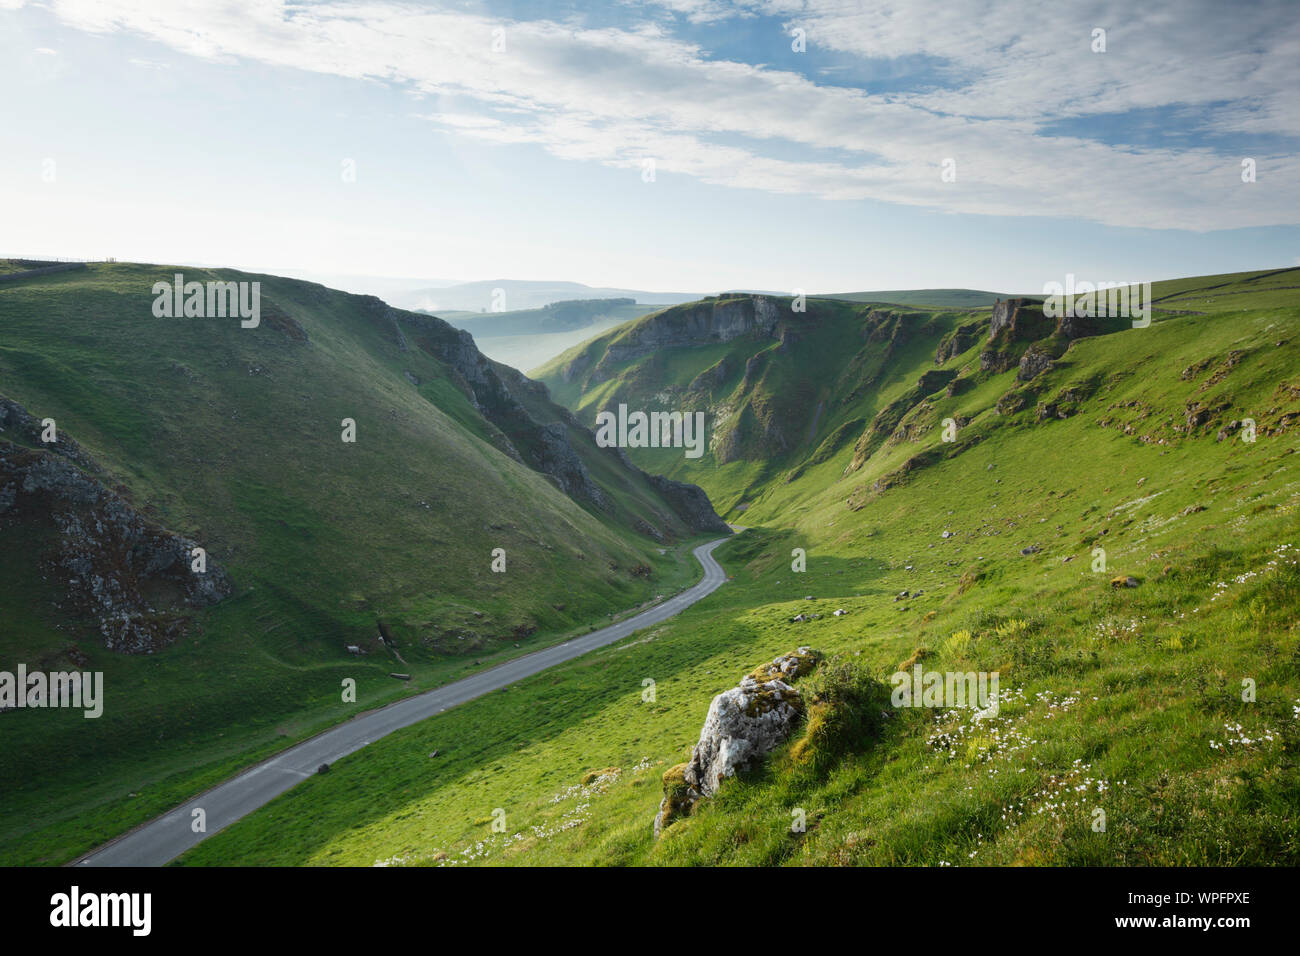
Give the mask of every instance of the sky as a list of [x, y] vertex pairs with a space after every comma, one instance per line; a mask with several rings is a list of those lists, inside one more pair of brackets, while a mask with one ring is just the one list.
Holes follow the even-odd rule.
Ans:
[[271, 273], [408, 277], [431, 280], [549, 279], [654, 291], [707, 292], [735, 288], [817, 293], [946, 286], [1033, 293], [1071, 273], [1086, 281], [1133, 281], [1300, 265], [1300, 4], [1292, 2], [847, 2], [843, 0], [607, 0], [603, 3], [224, 0], [0, 0], [0, 255], [87, 257], [224, 266]]

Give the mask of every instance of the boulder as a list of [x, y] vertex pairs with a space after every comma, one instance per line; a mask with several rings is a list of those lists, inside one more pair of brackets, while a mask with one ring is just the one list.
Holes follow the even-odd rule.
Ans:
[[698, 741], [683, 773], [685, 782], [704, 796], [713, 796], [723, 780], [749, 768], [787, 738], [802, 710], [802, 702], [797, 691], [783, 680], [776, 679], [760, 682], [747, 675], [737, 687], [716, 696], [712, 702]]
[[813, 670], [821, 660], [821, 655], [807, 646], [802, 646], [793, 652], [778, 657], [754, 669], [748, 676], [761, 683], [770, 680], [777, 679], [789, 681], [805, 675]]
[[1050, 355], [1040, 350], [1031, 348], [1021, 358], [1017, 375], [1019, 381], [1029, 381], [1053, 367], [1053, 362]]
[[804, 709], [800, 695], [787, 681], [803, 676], [817, 666], [822, 655], [808, 647], [804, 646], [760, 666], [743, 678], [738, 686], [716, 696], [712, 701], [697, 743], [688, 762], [670, 768], [663, 776], [664, 795], [654, 822], [654, 834], [656, 838], [675, 820], [688, 815], [701, 798], [714, 796], [723, 780], [751, 767], [788, 738]]

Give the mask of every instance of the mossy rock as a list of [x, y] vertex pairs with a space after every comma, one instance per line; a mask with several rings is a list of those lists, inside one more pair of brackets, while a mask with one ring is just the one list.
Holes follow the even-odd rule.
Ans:
[[769, 662], [757, 667], [747, 675], [761, 684], [773, 680], [791, 681], [812, 672], [822, 659], [823, 654], [804, 645], [787, 654], [781, 655]]
[[691, 789], [684, 776], [688, 764], [683, 762], [666, 770], [662, 776], [664, 796], [671, 800], [679, 800]]
[[790, 759], [797, 764], [804, 764], [812, 762], [817, 740], [823, 735], [830, 708], [825, 701], [814, 701], [807, 709], [804, 733], [791, 747], [789, 753]]
[[685, 773], [688, 763], [682, 763], [667, 769], [663, 775], [663, 789], [664, 795], [654, 822], [654, 834], [657, 839], [666, 828], [676, 821], [689, 815], [701, 797], [700, 793], [685, 780]]
[[748, 693], [748, 700], [743, 710], [747, 717], [757, 718], [784, 705], [792, 708], [796, 712], [803, 712], [803, 702], [798, 692], [778, 677], [764, 681], [755, 679], [755, 686], [747, 689], [742, 681], [741, 687]]

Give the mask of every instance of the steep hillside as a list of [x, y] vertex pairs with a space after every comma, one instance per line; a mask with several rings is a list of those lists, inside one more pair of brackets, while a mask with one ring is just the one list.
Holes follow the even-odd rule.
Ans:
[[598, 411], [626, 404], [630, 409], [704, 411], [709, 431], [709, 452], [695, 461], [669, 449], [630, 449], [634, 461], [703, 484], [721, 510], [744, 508], [757, 489], [803, 464], [826, 460], [846, 444], [852, 445], [886, 406], [917, 385], [911, 370], [931, 358], [947, 336], [980, 320], [972, 313], [911, 311], [825, 299], [807, 299], [805, 312], [794, 312], [791, 299], [738, 294], [667, 309], [609, 332], [566, 353], [537, 372], [559, 400], [573, 407], [584, 422], [592, 424]]
[[[1019, 387], [1055, 365], [1070, 365], [1069, 349], [1089, 338], [1132, 327], [1128, 320], [1045, 318], [1037, 299], [1002, 300], [997, 307], [964, 311], [911, 309], [810, 298], [798, 312], [789, 298], [734, 295], [666, 309], [598, 336], [538, 369], [537, 376], [586, 423], [593, 425], [597, 412], [626, 404], [629, 409], [705, 411], [710, 452], [696, 461], [666, 449], [629, 449], [630, 457], [642, 465], [701, 484], [724, 513], [741, 515], [766, 491], [801, 481], [809, 470], [837, 458], [845, 447], [855, 450], [844, 468], [855, 472], [876, 451], [913, 443], [945, 417], [925, 414], [932, 407], [966, 408], [959, 395], [983, 391], [1014, 369], [1013, 388], [1003, 390], [997, 411], [1038, 398], [1038, 386]], [[1285, 304], [1300, 271], [1293, 269], [1155, 283], [1155, 321], [1253, 304]], [[1076, 388], [1048, 414], [1056, 414], [1082, 395]], [[970, 420], [963, 412], [953, 420], [960, 429]], [[941, 396], [939, 405], [924, 400]]]
[[[379, 300], [276, 277], [141, 265], [104, 264], [0, 283], [0, 620], [0, 670], [75, 668], [105, 671], [108, 698], [102, 718], [85, 721], [79, 712], [22, 710], [2, 714], [0, 856], [9, 857], [19, 833], [26, 851], [58, 859], [160, 809], [248, 757], [365, 706], [438, 683], [569, 634], [680, 586], [697, 573], [680, 549], [703, 532], [726, 531], [699, 489], [646, 476], [615, 450], [606, 450], [539, 385], [479, 354], [470, 336], [435, 318], [393, 310]], [[156, 318], [153, 285], [183, 271], [187, 281], [260, 281], [260, 324], [245, 329], [238, 318]], [[345, 676], [357, 680], [358, 705], [341, 705], [338, 686]], [[504, 571], [493, 571], [495, 549], [503, 551]]]
[[[571, 353], [551, 371], [556, 393], [568, 389], [582, 417], [613, 400], [646, 400], [667, 389], [673, 402], [780, 409], [770, 420], [787, 441], [774, 464], [749, 454], [775, 434], [755, 431], [725, 463], [717, 454], [726, 426], [697, 466], [701, 482], [747, 507], [744, 532], [716, 552], [735, 580], [665, 625], [385, 739], [198, 847], [187, 862], [372, 863], [444, 865], [582, 863], [1293, 865], [1300, 861], [1300, 576], [1296, 428], [1300, 421], [1300, 295], [1293, 270], [1177, 281], [1156, 287], [1164, 310], [1148, 328], [1063, 325], [1027, 302], [971, 313], [900, 312], [813, 301], [804, 317], [760, 301], [721, 300], [663, 312]], [[654, 837], [652, 822], [663, 797], [674, 792], [713, 698], [763, 663], [803, 645], [823, 652], [825, 663], [797, 684], [810, 706], [791, 740]], [[897, 669], [919, 665], [942, 672], [1000, 673], [1000, 711], [991, 719], [965, 707], [882, 709], [874, 690]], [[423, 756], [436, 747], [449, 758], [433, 767]], [[379, 777], [400, 785], [360, 791]], [[781, 405], [790, 389], [806, 389], [799, 401]]]

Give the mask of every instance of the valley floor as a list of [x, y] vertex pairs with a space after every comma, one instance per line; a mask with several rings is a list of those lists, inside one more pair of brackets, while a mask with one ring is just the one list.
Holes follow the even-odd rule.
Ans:
[[[699, 583], [664, 601], [619, 622], [517, 658], [439, 688], [363, 714], [291, 748], [200, 795], [168, 814], [140, 827], [77, 861], [80, 866], [160, 866], [278, 796], [312, 775], [394, 731], [428, 719], [440, 713], [622, 639], [635, 632], [664, 621], [711, 594], [724, 582], [724, 573], [711, 554], [726, 538], [700, 545], [692, 551], [705, 573]], [[197, 833], [192, 822], [201, 815], [205, 824]]]
[[[932, 427], [901, 426], [858, 474], [849, 468], [853, 447], [762, 484], [753, 468], [700, 479], [719, 502], [745, 501], [745, 531], [716, 552], [733, 581], [669, 622], [397, 733], [287, 794], [182, 857], [180, 864], [376, 865], [773, 864], [806, 865], [1296, 865], [1300, 860], [1300, 489], [1292, 431], [1297, 310], [1268, 306], [1223, 317], [1178, 317], [1138, 330], [1078, 341], [1034, 387], [1043, 396], [1089, 382], [1075, 412], [1064, 419], [994, 405], [1018, 385], [1013, 371], [980, 378], [962, 394], [921, 396], [913, 412]], [[829, 745], [816, 722], [655, 839], [651, 830], [666, 771], [689, 757], [712, 699], [758, 665], [803, 644], [827, 655], [826, 673], [805, 678], [807, 696], [855, 706], [843, 688], [915, 665], [942, 672], [999, 673], [1001, 696], [997, 717], [978, 721], [970, 708], [894, 708], [867, 733]], [[969, 439], [949, 455], [926, 457], [944, 415], [962, 418]], [[1212, 401], [1224, 418], [1260, 420], [1260, 434], [1184, 425]], [[910, 381], [933, 364], [933, 348], [919, 347]], [[806, 572], [791, 569], [796, 547], [807, 552]]]

